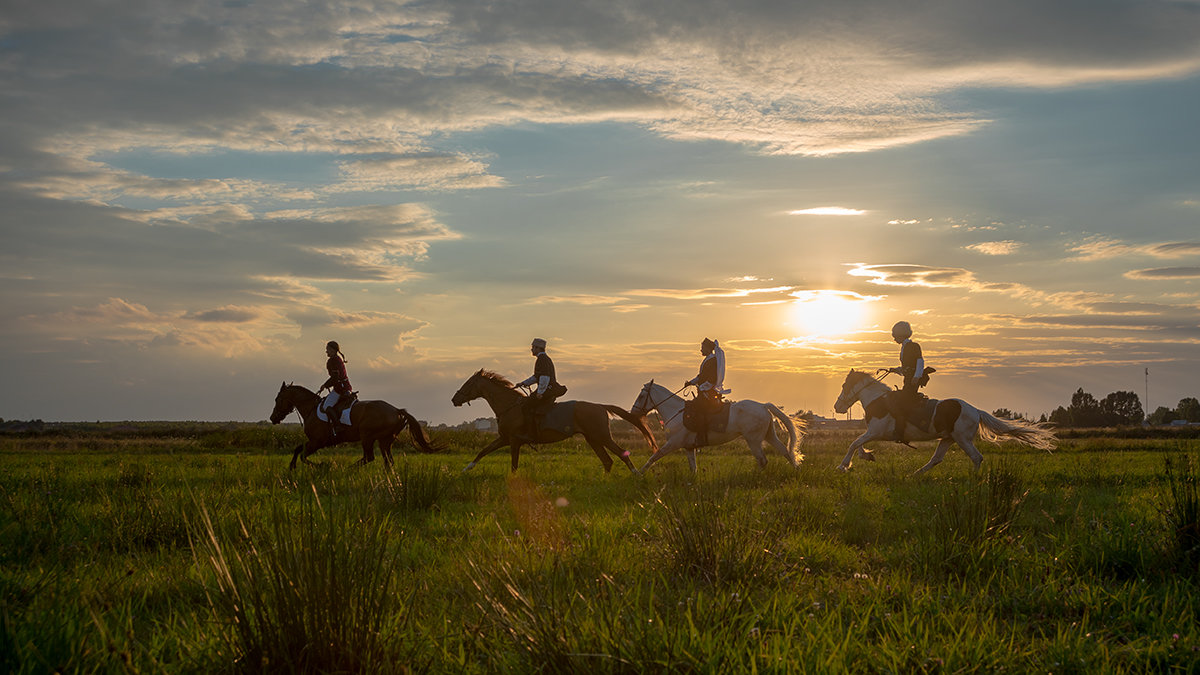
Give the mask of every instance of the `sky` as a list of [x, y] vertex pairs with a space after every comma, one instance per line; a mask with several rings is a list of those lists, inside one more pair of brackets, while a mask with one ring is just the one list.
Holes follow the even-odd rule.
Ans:
[[726, 352], [729, 395], [829, 415], [847, 371], [898, 365], [891, 324], [908, 319], [935, 373], [925, 393], [1037, 416], [1069, 403], [1073, 392], [1135, 391], [1150, 411], [1200, 393], [1200, 1], [967, 0], [657, 1], [476, 0], [275, 2], [7, 0], [0, 10], [0, 308], [1, 418], [55, 421], [264, 420], [282, 381], [316, 388], [324, 381], [325, 341], [338, 340], [361, 398], [387, 400], [434, 424], [490, 416], [485, 402], [454, 409], [449, 398], [480, 367], [522, 380], [532, 372], [531, 337], [545, 338], [569, 397], [629, 406], [650, 378], [677, 389], [699, 369], [701, 339], [717, 338]]

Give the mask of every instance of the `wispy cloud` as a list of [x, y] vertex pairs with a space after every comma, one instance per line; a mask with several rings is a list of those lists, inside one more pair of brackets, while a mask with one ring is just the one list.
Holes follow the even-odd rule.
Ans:
[[1022, 243], [1010, 240], [1000, 241], [982, 242], [966, 246], [966, 249], [975, 251], [986, 255], [997, 256], [1001, 256], [1014, 254], [1023, 247]]
[[869, 212], [864, 210], [834, 206], [824, 206], [788, 211], [788, 215], [821, 215], [844, 216], [857, 216], [864, 215]]
[[1158, 280], [1191, 279], [1200, 278], [1200, 267], [1168, 267], [1166, 268], [1156, 268], [1136, 270], [1130, 271], [1125, 274], [1126, 278], [1141, 280]]

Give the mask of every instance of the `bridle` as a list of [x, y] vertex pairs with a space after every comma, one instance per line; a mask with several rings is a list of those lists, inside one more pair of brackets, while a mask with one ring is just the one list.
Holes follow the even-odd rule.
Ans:
[[863, 375], [856, 389], [852, 390], [851, 395], [850, 403], [860, 400], [861, 393], [873, 382], [881, 382], [863, 371]]
[[[656, 403], [653, 399], [651, 394], [653, 383], [647, 383], [641, 392], [633, 407], [636, 408], [644, 396], [651, 405], [645, 408], [643, 414], [647, 414], [652, 411], [656, 411], [659, 406], [671, 398], [678, 397], [677, 394], [689, 385], [685, 385], [675, 392], [670, 393], [666, 398]], [[680, 409], [681, 410], [662, 422], [664, 427], [684, 410]]]

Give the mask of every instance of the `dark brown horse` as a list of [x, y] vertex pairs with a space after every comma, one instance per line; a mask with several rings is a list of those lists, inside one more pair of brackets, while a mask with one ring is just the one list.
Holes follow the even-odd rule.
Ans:
[[[497, 418], [499, 437], [480, 451], [463, 471], [473, 468], [479, 460], [491, 452], [506, 445], [510, 446], [512, 470], [517, 470], [520, 446], [530, 442], [519, 435], [523, 430], [524, 420], [522, 404], [527, 397], [504, 377], [482, 369], [469, 378], [452, 397], [452, 402], [456, 407], [481, 397], [486, 400]], [[538, 430], [537, 443], [553, 443], [578, 433], [582, 434], [604, 466], [606, 472], [611, 471], [613, 462], [608, 453], [620, 458], [631, 471], [636, 470], [629, 457], [630, 453], [619, 446], [612, 437], [609, 425], [609, 414], [615, 415], [635, 426], [644, 436], [652, 449], [657, 449], [657, 444], [643, 417], [637, 417], [617, 406], [583, 401], [567, 401], [555, 405], [573, 405], [572, 433], [546, 428]]]
[[413, 440], [422, 451], [433, 453], [441, 449], [430, 442], [416, 418], [406, 411], [379, 400], [361, 401], [354, 405], [350, 412], [351, 427], [334, 438], [329, 423], [319, 419], [316, 413], [319, 396], [304, 387], [284, 383], [277, 395], [270, 421], [277, 425], [294, 410], [298, 411], [302, 419], [307, 441], [296, 447], [289, 468], [294, 469], [298, 459], [310, 465], [307, 458], [319, 449], [347, 442], [361, 441], [364, 456], [356, 463], [360, 465], [374, 461], [374, 446], [377, 441], [387, 467], [391, 467], [393, 460], [391, 448], [397, 434], [407, 427]]

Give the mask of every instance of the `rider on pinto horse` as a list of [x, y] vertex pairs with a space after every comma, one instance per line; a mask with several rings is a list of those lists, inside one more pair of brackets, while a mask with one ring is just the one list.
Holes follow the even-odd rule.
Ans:
[[935, 369], [926, 367], [920, 345], [911, 339], [914, 332], [907, 321], [899, 321], [892, 327], [892, 336], [895, 342], [901, 345], [899, 367], [886, 369], [890, 373], [900, 374], [903, 378], [903, 386], [900, 391], [885, 398], [888, 411], [895, 421], [895, 441], [905, 443], [905, 430], [909, 415], [913, 414], [921, 398], [918, 388], [928, 384], [929, 376]]

